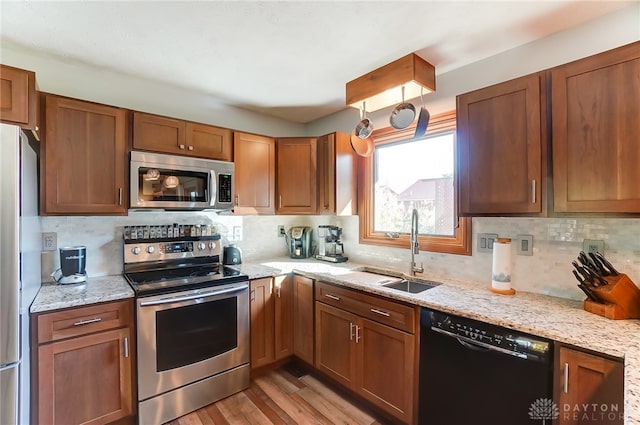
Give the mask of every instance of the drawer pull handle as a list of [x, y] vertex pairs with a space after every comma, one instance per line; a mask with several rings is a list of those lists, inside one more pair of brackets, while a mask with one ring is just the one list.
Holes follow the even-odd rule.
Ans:
[[371, 308], [370, 311], [377, 314], [387, 317], [390, 317], [390, 314], [387, 312], [373, 308]]
[[360, 342], [361, 337], [359, 333], [360, 329], [360, 327], [356, 325], [355, 328], [355, 340], [356, 344]]
[[73, 323], [73, 326], [78, 326], [85, 325], [93, 323], [99, 322], [102, 320], [99, 316], [98, 318], [96, 318], [88, 320], [84, 320]]
[[354, 328], [356, 328], [356, 327], [351, 321], [350, 323], [350, 340], [353, 341], [354, 335]]
[[340, 299], [339, 297], [331, 294], [325, 294], [325, 297], [332, 299], [336, 301], [339, 301]]

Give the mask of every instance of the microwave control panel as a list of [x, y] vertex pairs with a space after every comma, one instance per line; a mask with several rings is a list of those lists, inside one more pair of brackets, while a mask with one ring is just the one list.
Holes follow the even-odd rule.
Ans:
[[218, 201], [222, 203], [232, 203], [232, 176], [228, 174], [219, 174], [218, 191]]

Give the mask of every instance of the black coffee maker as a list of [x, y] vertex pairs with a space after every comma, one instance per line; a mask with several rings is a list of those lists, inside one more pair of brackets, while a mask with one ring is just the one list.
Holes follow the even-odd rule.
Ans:
[[287, 242], [290, 258], [297, 259], [304, 259], [309, 257], [313, 254], [312, 249], [312, 228], [305, 226], [291, 227], [287, 234]]
[[85, 267], [86, 267], [86, 246], [69, 246], [60, 248], [60, 268], [55, 271], [52, 275], [56, 282], [63, 284], [69, 284], [85, 282], [87, 279]]

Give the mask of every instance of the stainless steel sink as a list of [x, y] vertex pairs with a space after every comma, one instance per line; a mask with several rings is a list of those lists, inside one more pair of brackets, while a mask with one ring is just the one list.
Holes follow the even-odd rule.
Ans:
[[425, 291], [434, 287], [436, 285], [432, 285], [419, 282], [406, 280], [402, 280], [402, 281], [389, 284], [383, 285], [384, 287], [402, 291], [410, 293], [419, 293]]

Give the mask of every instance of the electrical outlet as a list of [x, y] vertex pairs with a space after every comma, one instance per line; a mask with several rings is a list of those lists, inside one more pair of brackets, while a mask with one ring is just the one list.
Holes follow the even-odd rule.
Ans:
[[493, 244], [499, 236], [496, 234], [480, 233], [482, 234], [478, 234], [477, 245], [477, 252], [492, 252], [493, 248]]
[[517, 235], [517, 242], [516, 249], [517, 255], [522, 255], [533, 256], [533, 235]]
[[42, 251], [55, 251], [57, 248], [57, 233], [53, 232], [43, 232], [42, 235]]
[[583, 242], [583, 250], [587, 253], [594, 252], [592, 253], [598, 252], [603, 255], [604, 255], [604, 241], [602, 240], [596, 240], [584, 239]]
[[242, 227], [240, 226], [234, 226], [233, 229], [233, 237], [234, 241], [241, 241], [242, 239]]
[[285, 229], [284, 225], [278, 225], [278, 237], [285, 237]]

